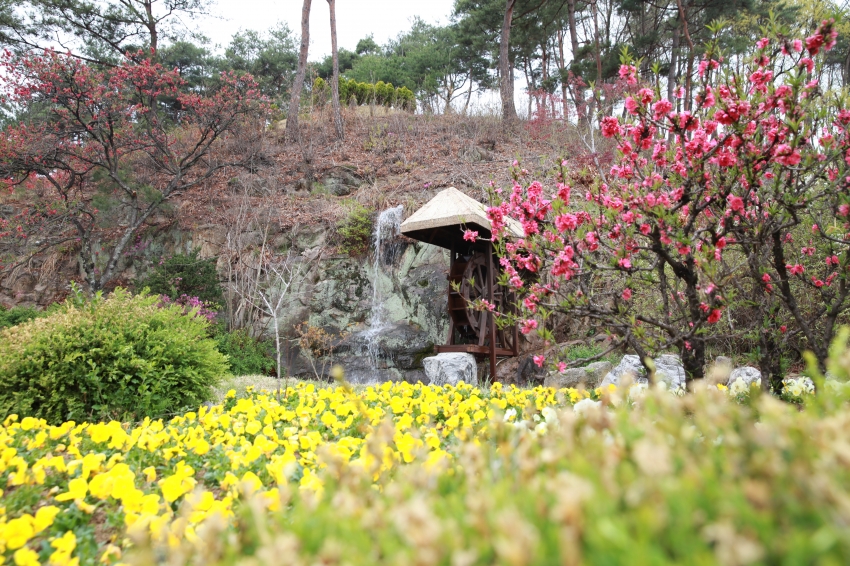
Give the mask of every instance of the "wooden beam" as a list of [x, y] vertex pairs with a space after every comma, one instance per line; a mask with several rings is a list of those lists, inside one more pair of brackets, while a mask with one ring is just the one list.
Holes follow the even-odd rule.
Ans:
[[[492, 309], [489, 313], [490, 350], [489, 354], [490, 364], [490, 373], [491, 383], [496, 383], [496, 340], [495, 315]], [[488, 244], [488, 249], [487, 253], [488, 259], [488, 289], [489, 301], [491, 305], [495, 303], [494, 292], [494, 273], [493, 250], [492, 240]]]

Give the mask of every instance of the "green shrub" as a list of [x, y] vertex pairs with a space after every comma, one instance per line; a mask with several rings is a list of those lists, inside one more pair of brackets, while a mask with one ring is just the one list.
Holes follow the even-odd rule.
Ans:
[[224, 301], [221, 287], [215, 265], [215, 258], [202, 259], [198, 257], [199, 250], [195, 249], [188, 254], [177, 254], [167, 258], [162, 258], [157, 266], [144, 278], [138, 280], [134, 283], [137, 289], [147, 288], [154, 294], [167, 296], [175, 301], [184, 295], [188, 297], [196, 297], [208, 305], [221, 305]]
[[267, 341], [258, 340], [249, 335], [244, 329], [238, 329], [232, 332], [222, 332], [215, 337], [219, 352], [227, 356], [229, 360], [231, 373], [238, 376], [247, 375], [267, 375], [276, 367], [273, 352], [273, 346]]
[[345, 83], [345, 97], [342, 96], [342, 90], [341, 93], [341, 100], [347, 105], [352, 102], [353, 98], [355, 103], [359, 104], [359, 99], [357, 98], [358, 92], [357, 81], [353, 79], [349, 79], [344, 82], [341, 78], [340, 83]]
[[374, 90], [375, 96], [374, 100], [376, 105], [383, 105], [385, 101], [385, 93], [386, 83], [383, 81], [378, 81], [374, 86]]
[[382, 96], [383, 104], [388, 107], [392, 107], [395, 102], [395, 89], [392, 83], [385, 83]]
[[212, 397], [212, 388], [227, 370], [227, 358], [216, 350], [215, 340], [207, 338], [209, 324], [203, 317], [187, 315], [179, 305], [160, 308], [158, 296], [144, 294], [136, 296], [118, 288], [109, 298], [96, 297], [83, 305], [68, 302], [51, 315], [0, 331], [0, 419], [12, 413], [43, 418], [52, 423], [102, 419], [138, 420], [146, 416], [163, 416], [188, 408], [195, 408]]
[[416, 98], [415, 93], [406, 87], [399, 87], [396, 91], [395, 95], [396, 99], [395, 105], [400, 108], [410, 112], [416, 111]]
[[318, 76], [313, 83], [312, 94], [313, 105], [316, 107], [323, 107], [327, 102], [330, 90], [329, 85], [325, 80]]
[[353, 256], [363, 255], [368, 251], [371, 241], [373, 225], [372, 214], [372, 210], [356, 202], [353, 207], [345, 218], [337, 226], [337, 231], [340, 237], [340, 241], [339, 245], [342, 252]]
[[0, 306], [0, 329], [15, 326], [43, 315], [42, 312], [32, 307], [14, 307], [10, 309]]

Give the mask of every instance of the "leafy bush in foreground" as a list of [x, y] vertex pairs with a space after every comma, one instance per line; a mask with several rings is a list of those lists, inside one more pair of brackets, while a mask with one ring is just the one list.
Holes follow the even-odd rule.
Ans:
[[9, 309], [0, 306], [0, 329], [14, 326], [41, 316], [42, 312], [32, 307], [13, 307]]
[[226, 358], [216, 350], [214, 341], [206, 337], [208, 322], [201, 317], [184, 316], [182, 308], [175, 306], [159, 308], [159, 297], [143, 295], [135, 296], [119, 289], [108, 298], [97, 297], [88, 303], [76, 305], [69, 302], [52, 314], [0, 332], [0, 419], [12, 414], [42, 418], [52, 423], [109, 418], [138, 419], [147, 416], [159, 416], [194, 407], [210, 398], [212, 387], [227, 370]]

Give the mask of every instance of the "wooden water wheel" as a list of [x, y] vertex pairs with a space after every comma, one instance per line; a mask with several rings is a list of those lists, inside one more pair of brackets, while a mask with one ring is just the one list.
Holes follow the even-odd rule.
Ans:
[[[489, 349], [491, 338], [491, 316], [488, 310], [477, 310], [473, 307], [478, 299], [488, 299], [494, 304], [497, 312], [503, 313], [512, 308], [513, 294], [506, 289], [495, 284], [498, 272], [493, 273], [493, 282], [489, 280], [491, 267], [495, 269], [495, 264], [485, 252], [478, 251], [469, 256], [460, 255], [451, 262], [448, 278], [449, 284], [448, 308], [450, 317], [450, 328], [449, 345], [472, 345]], [[495, 331], [495, 345], [498, 350], [515, 352], [516, 337], [512, 327], [508, 329], [499, 329], [497, 324]], [[493, 296], [490, 300], [489, 285], [493, 285]]]
[[[477, 299], [485, 299], [495, 306], [496, 313], [512, 313], [515, 300], [510, 290], [497, 285], [499, 266], [491, 239], [491, 225], [486, 206], [453, 187], [448, 187], [440, 192], [403, 222], [399, 231], [407, 237], [444, 248], [450, 252], [448, 301], [449, 327], [447, 344], [434, 346], [437, 353], [458, 352], [474, 354], [480, 360], [489, 356], [490, 376], [493, 381], [497, 379], [496, 366], [497, 356], [517, 356], [519, 340], [516, 324], [500, 330], [495, 323], [496, 314], [486, 310], [475, 310], [474, 305]], [[525, 235], [519, 222], [508, 219], [503, 237], [517, 240]], [[464, 234], [473, 230], [479, 237], [470, 239]]]

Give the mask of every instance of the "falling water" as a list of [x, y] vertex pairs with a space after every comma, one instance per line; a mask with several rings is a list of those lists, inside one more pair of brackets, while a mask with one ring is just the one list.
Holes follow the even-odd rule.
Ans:
[[382, 333], [390, 327], [391, 323], [388, 319], [385, 303], [389, 295], [388, 291], [381, 283], [381, 274], [384, 270], [384, 266], [392, 266], [399, 247], [394, 240], [400, 233], [400, 229], [403, 213], [402, 205], [382, 211], [378, 217], [373, 235], [374, 251], [374, 259], [372, 279], [373, 292], [369, 328], [364, 334], [366, 341], [372, 369], [377, 371], [379, 367], [379, 355], [380, 349], [378, 341]]

